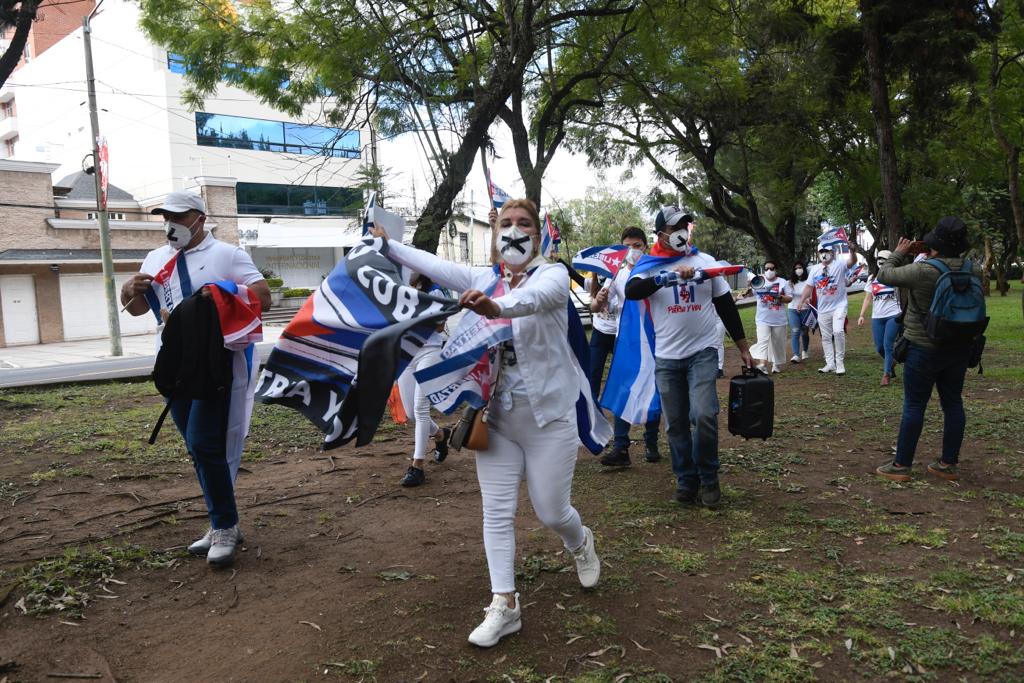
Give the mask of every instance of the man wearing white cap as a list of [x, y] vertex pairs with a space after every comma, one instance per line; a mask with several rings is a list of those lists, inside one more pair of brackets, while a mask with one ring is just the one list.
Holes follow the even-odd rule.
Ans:
[[[236, 546], [241, 540], [234, 494], [234, 483], [240, 462], [243, 443], [249, 427], [258, 362], [252, 345], [232, 354], [232, 391], [227, 399], [211, 400], [171, 399], [171, 413], [191, 455], [207, 506], [211, 524], [207, 533], [187, 548], [191, 553], [206, 556], [209, 565], [226, 566], [233, 562]], [[168, 244], [151, 251], [144, 260], [141, 271], [124, 284], [121, 291], [121, 302], [132, 315], [143, 315], [150, 311], [164, 321], [174, 307], [211, 283], [229, 281], [246, 286], [259, 297], [263, 311], [270, 309], [270, 293], [268, 285], [248, 254], [240, 247], [222, 242], [205, 230], [206, 208], [202, 197], [190, 192], [170, 192], [162, 206], [151, 211], [164, 217]]]
[[846, 335], [845, 326], [848, 310], [847, 288], [851, 283], [850, 277], [851, 269], [857, 263], [855, 252], [851, 249], [846, 257], [840, 258], [832, 247], [822, 244], [818, 248], [819, 263], [812, 267], [797, 310], [804, 311], [810, 303], [813, 291], [817, 296], [817, 317], [825, 362], [825, 366], [819, 369], [820, 373], [834, 373], [841, 376], [846, 374], [845, 363]]

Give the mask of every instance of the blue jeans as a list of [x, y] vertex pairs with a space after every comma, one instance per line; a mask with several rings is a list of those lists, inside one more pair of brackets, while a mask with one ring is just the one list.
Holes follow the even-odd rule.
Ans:
[[[655, 377], [667, 426], [667, 435], [671, 453], [672, 465], [679, 489], [694, 491], [699, 484], [709, 485], [718, 482], [718, 421], [719, 405], [716, 387], [718, 369], [717, 348], [709, 347], [687, 358], [679, 359], [655, 358]], [[691, 435], [691, 422], [695, 432]]]
[[[609, 355], [613, 354], [616, 337], [596, 330], [592, 329], [590, 340], [590, 353], [591, 365], [590, 380], [595, 399], [599, 397], [603, 379], [605, 365]], [[614, 434], [613, 447], [627, 449], [630, 442], [629, 435], [631, 424], [615, 416], [614, 421]], [[645, 442], [648, 447], [657, 448], [660, 420], [652, 420], [645, 425]]]
[[228, 529], [239, 523], [231, 475], [226, 453], [226, 440], [228, 416], [230, 401], [226, 398], [221, 400], [171, 399], [171, 416], [185, 441], [186, 447], [193, 460], [194, 467], [203, 493], [213, 529]]
[[910, 343], [904, 366], [904, 407], [897, 444], [896, 463], [903, 466], [912, 465], [924, 422], [924, 414], [932, 392], [933, 386], [937, 388], [944, 419], [941, 460], [949, 464], [956, 464], [965, 431], [966, 421], [962, 398], [962, 392], [970, 349], [929, 349]]
[[808, 330], [802, 325], [806, 320], [809, 311], [798, 311], [795, 309], [787, 309], [789, 325], [791, 334], [791, 341], [792, 351], [794, 356], [800, 356], [801, 352], [801, 339], [804, 353], [809, 350], [809, 346], [810, 336]]
[[884, 359], [884, 365], [883, 370], [885, 374], [893, 375], [895, 363], [893, 356], [893, 346], [900, 327], [896, 316], [885, 318], [872, 318], [872, 332], [876, 350]]

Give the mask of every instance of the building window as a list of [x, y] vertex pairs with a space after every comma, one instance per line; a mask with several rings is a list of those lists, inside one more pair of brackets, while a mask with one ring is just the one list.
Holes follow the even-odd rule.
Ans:
[[[126, 220], [126, 214], [122, 212], [108, 212], [108, 220], [121, 221]], [[98, 220], [99, 216], [98, 212], [87, 212], [87, 220]]]
[[237, 209], [240, 214], [293, 215], [357, 215], [362, 206], [362, 193], [358, 190], [347, 188], [240, 182], [236, 186]]
[[5, 148], [6, 158], [13, 157], [15, 153], [15, 146], [18, 141], [18, 136], [15, 136], [6, 140], [5, 141]]
[[459, 235], [460, 261], [464, 263], [470, 263], [470, 255], [468, 234], [460, 232]]
[[3, 120], [15, 116], [14, 103], [12, 99], [11, 101], [0, 103], [0, 120]]
[[321, 126], [196, 112], [196, 123], [197, 145], [260, 151], [357, 159], [361, 156], [359, 132]]
[[169, 71], [176, 74], [185, 75], [188, 71], [183, 57], [179, 54], [168, 52], [167, 55], [167, 66]]

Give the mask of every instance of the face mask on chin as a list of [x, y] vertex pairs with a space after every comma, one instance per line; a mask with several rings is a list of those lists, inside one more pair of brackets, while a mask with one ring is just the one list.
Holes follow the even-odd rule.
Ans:
[[170, 246], [175, 249], [181, 249], [187, 246], [193, 237], [191, 229], [199, 219], [197, 217], [191, 224], [187, 226], [183, 224], [170, 221], [165, 221], [164, 225], [167, 239]]
[[503, 261], [510, 266], [518, 266], [528, 263], [534, 256], [534, 248], [532, 236], [525, 233], [517, 226], [502, 229], [499, 235], [498, 249]]
[[663, 233], [667, 239], [669, 248], [675, 251], [680, 252], [686, 251], [690, 235], [689, 230], [684, 228], [671, 233]]

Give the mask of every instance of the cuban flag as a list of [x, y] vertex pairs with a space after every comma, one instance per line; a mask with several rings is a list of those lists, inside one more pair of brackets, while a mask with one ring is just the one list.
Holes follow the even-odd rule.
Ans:
[[[655, 346], [654, 326], [648, 301], [627, 300], [623, 307], [612, 361], [600, 404], [618, 417], [632, 424], [645, 424], [660, 417], [661, 411], [660, 398], [656, 389], [654, 352]], [[661, 271], [680, 259], [679, 255], [664, 256], [644, 255], [633, 269], [630, 278], [651, 271]]]
[[870, 290], [873, 296], [877, 298], [893, 298], [895, 295], [895, 289], [891, 286], [883, 284], [876, 280], [871, 283]]
[[364, 216], [362, 230], [362, 234], [364, 237], [369, 235], [370, 227], [373, 223], [373, 210], [376, 205], [376, 191], [371, 191]]
[[549, 213], [545, 213], [544, 224], [542, 232], [541, 254], [546, 258], [554, 258], [557, 256], [558, 246], [561, 242], [560, 233], [555, 223], [552, 219]]
[[179, 303], [194, 293], [189, 272], [185, 260], [184, 250], [178, 250], [156, 274], [144, 296], [158, 324], [163, 324], [164, 320], [161, 314], [162, 310], [169, 312]]
[[209, 290], [217, 311], [225, 348], [234, 351], [243, 350], [263, 340], [261, 315], [262, 309], [258, 296], [249, 288], [231, 281], [219, 281], [211, 284]]
[[[512, 339], [511, 321], [503, 319], [489, 320], [468, 310], [435, 364], [420, 368], [413, 374], [434, 407], [449, 415], [464, 402], [478, 408], [490, 399], [496, 373], [497, 347], [501, 342]], [[571, 301], [567, 304], [568, 324], [567, 340], [573, 352], [578, 395], [576, 409], [578, 433], [581, 443], [595, 455], [600, 453], [612, 436], [611, 427], [595, 401], [586, 368], [590, 367], [589, 346], [582, 323]], [[495, 266], [496, 281], [486, 292], [496, 297], [504, 294], [506, 284]]]
[[624, 245], [609, 245], [607, 246], [595, 246], [581, 250], [572, 258], [572, 266], [577, 271], [594, 273], [602, 277], [610, 279], [615, 277], [621, 267], [629, 248]]
[[490, 172], [488, 170], [487, 177], [490, 198], [492, 205], [495, 209], [499, 209], [508, 201], [512, 199], [510, 195], [504, 190], [496, 185], [491, 178]]
[[840, 227], [827, 231], [818, 237], [819, 249], [824, 248], [830, 248], [845, 245], [848, 252], [849, 249], [849, 239], [844, 227]]
[[[399, 266], [387, 257], [387, 243], [378, 238], [367, 238], [350, 250], [309, 298], [282, 333], [258, 381], [254, 396], [261, 402], [288, 406], [301, 412], [325, 434], [324, 449], [336, 447], [356, 438], [358, 446], [370, 442], [385, 411], [394, 380], [433, 333], [438, 323], [458, 311], [457, 301], [420, 291], [403, 283]], [[373, 369], [370, 374], [357, 375], [361, 365]]]

